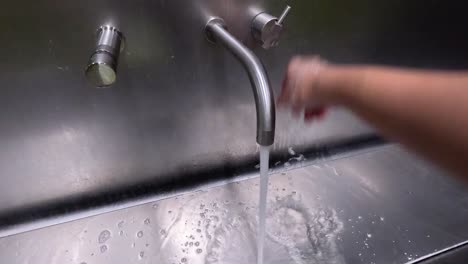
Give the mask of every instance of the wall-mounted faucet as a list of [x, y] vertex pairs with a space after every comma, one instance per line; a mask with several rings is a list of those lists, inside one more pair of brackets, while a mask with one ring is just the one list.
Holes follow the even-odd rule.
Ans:
[[277, 46], [282, 32], [284, 27], [283, 23], [291, 8], [290, 6], [286, 6], [279, 18], [275, 17], [264, 12], [257, 14], [254, 18], [252, 22], [252, 32], [253, 36], [265, 50], [270, 48]]
[[122, 33], [115, 27], [106, 25], [107, 26], [101, 26], [97, 31], [97, 41], [95, 50], [90, 57], [88, 64], [85, 71], [85, 74], [88, 80], [95, 86], [99, 88], [111, 86], [116, 80], [116, 76], [119, 54], [123, 51], [124, 45], [124, 38]]
[[257, 116], [257, 143], [264, 146], [272, 145], [274, 141], [275, 125], [275, 102], [269, 79], [263, 65], [256, 55], [228, 32], [224, 21], [220, 18], [211, 18], [206, 25], [205, 30], [208, 39], [212, 42], [221, 44], [228, 50], [242, 63], [248, 74], [253, 90], [255, 99]]

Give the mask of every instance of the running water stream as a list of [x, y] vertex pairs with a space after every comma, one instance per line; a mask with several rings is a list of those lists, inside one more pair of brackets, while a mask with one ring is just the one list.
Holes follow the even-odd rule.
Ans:
[[257, 260], [257, 264], [263, 264], [265, 234], [266, 212], [268, 183], [269, 156], [269, 152], [270, 146], [260, 146], [260, 186], [259, 207], [258, 230], [257, 245], [258, 251]]

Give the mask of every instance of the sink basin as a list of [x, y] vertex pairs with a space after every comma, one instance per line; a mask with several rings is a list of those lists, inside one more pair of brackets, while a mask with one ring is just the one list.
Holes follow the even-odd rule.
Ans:
[[[465, 208], [468, 195], [466, 187], [448, 176], [437, 168], [413, 156], [395, 145], [384, 145], [335, 155], [322, 159], [307, 159], [294, 163], [295, 159], [287, 159], [271, 173], [269, 190], [266, 249], [266, 263], [403, 263], [410, 262], [468, 239], [468, 228], [465, 223], [468, 216], [468, 211], [459, 208]], [[227, 183], [201, 186], [195, 189], [165, 197], [149, 196], [135, 204], [120, 205], [103, 207], [94, 215], [30, 231], [6, 236], [0, 239], [0, 262], [5, 263], [190, 263], [255, 263], [258, 189], [258, 175], [250, 173]], [[447, 260], [455, 261], [466, 256], [459, 248], [447, 252]], [[460, 263], [456, 262], [426, 262], [431, 261], [445, 261], [444, 254], [419, 263]]]

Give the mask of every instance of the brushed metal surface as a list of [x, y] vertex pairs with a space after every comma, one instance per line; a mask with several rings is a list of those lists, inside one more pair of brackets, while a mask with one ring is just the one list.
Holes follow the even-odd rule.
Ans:
[[[197, 182], [197, 170], [215, 168], [218, 172], [231, 167], [244, 167], [255, 162], [255, 109], [248, 78], [235, 60], [221, 48], [210, 46], [203, 37], [203, 28], [206, 17], [212, 15], [223, 17], [235, 36], [251, 46], [255, 43], [250, 37], [251, 8], [278, 15], [286, 4], [281, 0], [261, 1], [207, 0], [63, 1], [39, 0], [35, 1], [4, 1], [0, 10], [0, 148], [0, 212], [5, 214], [18, 209], [25, 213], [35, 207], [47, 212], [53, 204], [68, 202], [67, 210], [73, 210], [76, 200], [105, 196], [104, 203], [125, 197], [106, 196], [109, 190], [133, 187], [154, 192], [164, 191], [159, 182], [170, 182], [192, 170], [192, 178]], [[318, 53], [332, 61], [343, 62], [367, 62], [414, 66], [456, 68], [467, 67], [467, 45], [465, 5], [462, 1], [372, 1], [368, 0], [340, 1], [335, 0], [303, 1], [287, 1], [295, 10], [289, 16], [280, 46], [268, 51], [254, 50], [265, 64], [275, 90], [278, 91], [285, 65], [291, 56], [298, 53]], [[320, 123], [305, 125], [288, 117], [286, 113], [278, 112], [277, 131], [274, 153], [281, 155], [289, 146], [311, 148], [360, 137], [373, 130], [346, 111], [336, 108]], [[93, 47], [96, 27], [109, 23], [119, 27], [126, 35], [126, 47], [119, 64], [119, 80], [111, 90], [97, 90], [87, 83], [83, 71]], [[217, 173], [217, 177], [231, 177], [235, 172], [226, 169], [225, 173]]]
[[[377, 147], [365, 153], [312, 163], [305, 167], [292, 169], [288, 167], [270, 177], [266, 249], [266, 263], [403, 263], [468, 239], [468, 228], [466, 224], [468, 195], [467, 187], [452, 179], [435, 167], [407, 153], [397, 146]], [[255, 263], [258, 186], [258, 178], [212, 188], [205, 188], [172, 198], [155, 201], [143, 205], [0, 239], [0, 259], [2, 263], [169, 263]]]

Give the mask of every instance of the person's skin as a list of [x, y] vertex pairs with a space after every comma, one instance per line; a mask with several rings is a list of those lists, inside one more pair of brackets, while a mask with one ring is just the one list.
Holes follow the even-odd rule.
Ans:
[[322, 107], [338, 105], [348, 108], [362, 118], [376, 127], [383, 136], [400, 143], [468, 180], [468, 71], [449, 72], [445, 71], [427, 71], [363, 65], [335, 65], [323, 62], [317, 57], [296, 57], [291, 60], [287, 70], [281, 94], [278, 99], [279, 105], [290, 105], [297, 114], [304, 108], [306, 120], [323, 113]]

